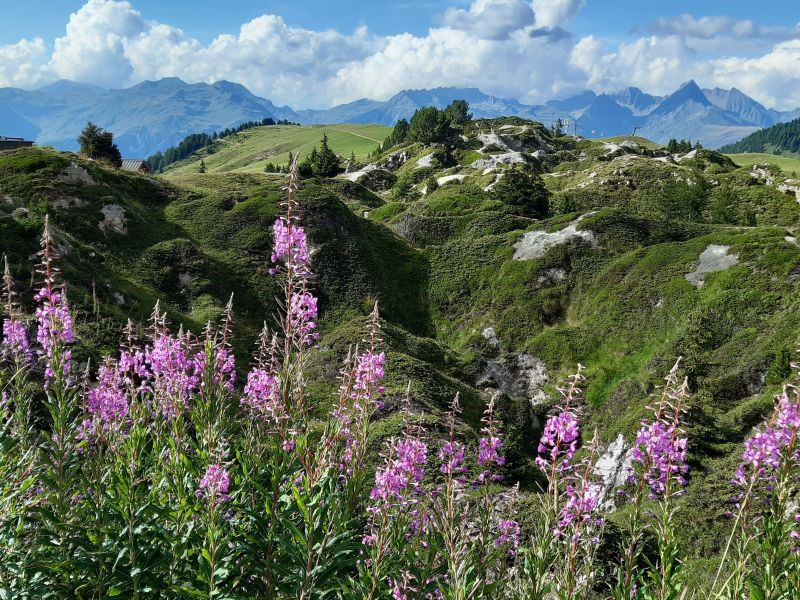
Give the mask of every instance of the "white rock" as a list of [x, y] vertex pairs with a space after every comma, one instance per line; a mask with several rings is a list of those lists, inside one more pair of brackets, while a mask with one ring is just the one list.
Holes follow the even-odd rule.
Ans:
[[700, 255], [696, 269], [684, 276], [693, 285], [698, 288], [704, 286], [704, 276], [710, 273], [722, 271], [739, 263], [738, 255], [728, 253], [731, 246], [711, 244]]
[[594, 214], [592, 211], [578, 218], [561, 230], [551, 233], [544, 231], [538, 231], [526, 232], [514, 246], [513, 260], [529, 260], [541, 258], [552, 248], [575, 239], [581, 239], [593, 246], [596, 242], [595, 233], [589, 230], [577, 230], [577, 224], [585, 218]]
[[616, 491], [625, 485], [629, 470], [632, 466], [632, 451], [621, 433], [614, 442], [609, 445], [605, 453], [597, 459], [594, 470], [598, 480], [596, 491], [600, 507], [604, 512], [613, 511], [616, 507]]
[[499, 346], [500, 342], [497, 337], [495, 328], [493, 326], [489, 326], [484, 328], [482, 332], [482, 336], [488, 341], [490, 345], [495, 346]]
[[533, 355], [521, 353], [507, 358], [501, 358], [487, 362], [486, 368], [477, 381], [477, 385], [495, 389], [511, 397], [526, 398], [534, 405], [542, 404], [547, 398], [544, 387], [548, 380], [547, 369], [545, 363]]
[[56, 177], [57, 181], [63, 183], [79, 185], [92, 186], [96, 185], [95, 181], [84, 168], [73, 162], [69, 166], [64, 168]]
[[102, 207], [101, 211], [105, 218], [99, 224], [100, 229], [105, 232], [111, 232], [123, 234], [127, 234], [126, 219], [124, 208], [117, 204], [110, 204]]
[[422, 157], [416, 161], [415, 169], [423, 168], [432, 166], [433, 156], [433, 152]]
[[454, 175], [450, 175], [439, 177], [437, 180], [438, 185], [441, 186], [450, 182], [455, 181], [463, 182], [466, 176], [462, 174], [456, 174]]

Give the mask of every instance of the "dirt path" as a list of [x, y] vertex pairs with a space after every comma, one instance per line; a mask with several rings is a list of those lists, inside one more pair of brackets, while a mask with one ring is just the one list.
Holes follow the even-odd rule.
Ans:
[[381, 145], [382, 141], [373, 138], [349, 131], [334, 128], [330, 128], [331, 130], [352, 135], [358, 137], [372, 141], [377, 143]]

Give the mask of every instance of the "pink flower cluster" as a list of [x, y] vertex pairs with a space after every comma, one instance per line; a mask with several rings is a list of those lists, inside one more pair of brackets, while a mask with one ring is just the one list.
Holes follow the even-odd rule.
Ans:
[[0, 349], [23, 361], [25, 363], [30, 363], [32, 360], [32, 354], [26, 328], [24, 323], [16, 319], [4, 319], [2, 328], [3, 338], [0, 344]]
[[375, 503], [366, 510], [374, 514], [386, 509], [394, 505], [403, 506], [409, 504], [414, 496], [421, 495], [422, 491], [421, 482], [424, 475], [424, 466], [427, 462], [427, 445], [419, 439], [408, 437], [392, 444], [384, 467], [376, 470], [375, 479], [375, 485], [370, 494], [370, 499]]
[[308, 273], [309, 257], [306, 234], [304, 228], [288, 221], [286, 217], [281, 216], [273, 224], [274, 242], [271, 258], [272, 263], [285, 263], [298, 274], [303, 275]]
[[287, 417], [286, 411], [281, 399], [279, 381], [277, 377], [263, 369], [255, 368], [248, 373], [247, 382], [244, 389], [244, 394], [241, 399], [241, 404], [250, 411], [274, 423], [278, 423]]
[[643, 421], [637, 435], [632, 454], [633, 460], [643, 467], [642, 476], [650, 488], [650, 493], [653, 498], [664, 496], [667, 492], [670, 483], [676, 483], [682, 488], [686, 483], [685, 475], [688, 470], [688, 466], [685, 462], [687, 453], [687, 438], [679, 428], [677, 418], [670, 417], [663, 413], [653, 422]]
[[378, 394], [383, 394], [384, 388], [378, 385], [380, 381], [384, 376], [385, 352], [376, 353], [369, 351], [360, 355], [356, 367], [355, 380], [352, 395], [354, 399], [360, 395], [369, 401], [377, 389]]
[[316, 326], [315, 319], [318, 317], [317, 298], [311, 294], [305, 291], [303, 292], [297, 292], [292, 295], [290, 302], [290, 308], [288, 316], [294, 336], [304, 345], [308, 345], [312, 344], [319, 338], [319, 334], [315, 332]]
[[228, 495], [230, 483], [230, 474], [224, 467], [218, 464], [213, 464], [208, 466], [204, 475], [200, 481], [197, 496], [201, 498], [206, 498], [218, 501], [225, 501], [230, 500], [230, 496]]
[[[213, 360], [214, 358], [212, 381], [214, 385], [218, 385], [223, 384], [232, 393], [234, 389], [236, 376], [235, 371], [235, 355], [227, 348], [221, 345], [213, 349]], [[199, 374], [204, 372], [205, 368], [206, 356], [205, 352], [197, 352], [193, 358], [193, 368], [195, 372]]]
[[[43, 287], [35, 296], [35, 300], [41, 304], [36, 310], [36, 315], [38, 323], [37, 340], [48, 359], [45, 375], [48, 381], [55, 376], [53, 363], [56, 349], [74, 342], [73, 324], [72, 317], [63, 294], [50, 287]], [[61, 352], [61, 368], [65, 375], [69, 372], [71, 361], [71, 353], [68, 349]]]
[[521, 529], [517, 521], [510, 519], [501, 519], [497, 526], [497, 530], [498, 534], [494, 541], [494, 545], [497, 547], [509, 545], [509, 554], [514, 556], [519, 546]]
[[538, 448], [539, 455], [536, 459], [536, 464], [545, 472], [554, 465], [559, 472], [568, 471], [571, 467], [570, 463], [576, 451], [580, 436], [579, 422], [576, 416], [570, 409], [563, 409], [559, 413], [548, 418]]
[[198, 386], [198, 379], [193, 361], [189, 357], [187, 346], [183, 339], [163, 334], [157, 337], [151, 347], [146, 350], [145, 361], [153, 375], [153, 390], [156, 403], [156, 409], [169, 421], [173, 420], [181, 414], [188, 403], [190, 393]]
[[571, 529], [571, 541], [578, 541], [580, 537], [580, 528], [576, 525], [587, 526], [602, 526], [603, 519], [597, 516], [599, 505], [598, 488], [586, 478], [569, 483], [566, 489], [566, 502], [560, 511], [558, 523], [554, 535], [559, 538]]
[[797, 404], [788, 398], [787, 394], [783, 393], [779, 398], [772, 424], [767, 426], [763, 430], [755, 432], [745, 443], [745, 449], [742, 456], [742, 463], [738, 466], [733, 483], [740, 486], [745, 487], [749, 485], [749, 472], [758, 479], [768, 483], [774, 480], [775, 473], [779, 468], [783, 459], [784, 451], [793, 446], [792, 450], [795, 455], [789, 458], [797, 459], [800, 445], [800, 417]]
[[452, 442], [448, 441], [442, 447], [439, 452], [439, 457], [441, 462], [440, 471], [445, 474], [454, 475], [463, 475], [466, 471], [466, 467], [464, 464], [465, 446], [458, 442]]

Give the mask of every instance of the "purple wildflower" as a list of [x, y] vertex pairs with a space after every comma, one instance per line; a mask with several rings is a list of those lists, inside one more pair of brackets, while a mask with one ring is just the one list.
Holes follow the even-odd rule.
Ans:
[[315, 332], [316, 326], [315, 320], [318, 315], [317, 302], [317, 298], [306, 291], [292, 294], [290, 301], [289, 319], [294, 336], [304, 345], [308, 345], [319, 339], [319, 334]]
[[536, 463], [543, 471], [547, 471], [553, 467], [558, 471], [566, 471], [570, 469], [570, 462], [575, 454], [580, 436], [579, 422], [576, 416], [569, 408], [565, 408], [560, 412], [548, 418], [538, 448], [539, 455], [536, 459]]
[[[213, 384], [218, 385], [223, 384], [231, 393], [234, 389], [236, 375], [235, 372], [235, 355], [224, 346], [219, 346], [213, 349]], [[198, 373], [205, 372], [206, 353], [201, 351], [196, 353], [193, 359], [194, 371]]]
[[10, 354], [25, 363], [30, 363], [32, 360], [32, 354], [26, 328], [24, 323], [13, 318], [3, 320], [3, 338], [0, 344], [0, 349]]
[[228, 494], [230, 483], [230, 475], [224, 467], [218, 464], [213, 464], [208, 466], [206, 471], [199, 483], [199, 488], [197, 492], [198, 497], [205, 497], [214, 500], [225, 501], [231, 499]]
[[494, 545], [497, 547], [509, 545], [509, 554], [515, 555], [519, 546], [520, 536], [520, 527], [518, 522], [509, 518], [499, 520], [497, 527], [498, 534], [494, 541]]
[[642, 425], [638, 433], [632, 454], [633, 460], [644, 467], [642, 474], [650, 488], [652, 497], [659, 497], [667, 493], [669, 483], [674, 482], [683, 487], [686, 483], [685, 476], [689, 466], [685, 464], [687, 449], [687, 437], [679, 430], [677, 419], [662, 416], [652, 422], [643, 421]]
[[404, 506], [410, 503], [413, 497], [421, 494], [421, 484], [424, 474], [424, 466], [427, 462], [427, 445], [419, 439], [408, 437], [391, 444], [384, 467], [376, 469], [375, 480], [375, 485], [371, 491], [370, 498], [375, 504], [366, 510], [372, 513], [376, 513], [393, 505]]
[[273, 251], [271, 257], [273, 263], [285, 262], [297, 274], [304, 275], [308, 273], [309, 257], [306, 234], [304, 228], [291, 223], [286, 217], [280, 216], [273, 225], [274, 239]]
[[498, 453], [502, 445], [502, 440], [498, 437], [494, 435], [490, 435], [488, 429], [483, 430], [490, 437], [484, 437], [479, 440], [479, 449], [477, 461], [479, 465], [484, 465], [493, 463], [499, 466], [505, 465], [505, 457]]
[[376, 353], [369, 351], [359, 355], [356, 367], [355, 380], [352, 395], [355, 398], [361, 395], [368, 400], [372, 398], [373, 391], [377, 388], [378, 394], [383, 394], [384, 388], [378, 385], [380, 381], [384, 376], [385, 352]]
[[188, 403], [189, 394], [197, 387], [198, 380], [194, 372], [192, 361], [189, 359], [185, 343], [182, 339], [166, 335], [159, 335], [146, 353], [145, 360], [155, 379], [153, 387], [157, 408], [167, 420], [172, 420], [181, 414]]
[[[55, 376], [53, 360], [54, 360], [58, 349], [74, 342], [73, 321], [65, 298], [61, 292], [49, 287], [43, 287], [34, 297], [40, 304], [35, 313], [38, 321], [37, 340], [48, 359], [45, 374], [48, 381]], [[71, 353], [68, 349], [60, 353], [61, 367], [64, 376], [69, 372], [71, 361]]]
[[566, 489], [566, 501], [559, 514], [558, 527], [554, 534], [559, 538], [567, 529], [573, 529], [573, 541], [577, 541], [580, 530], [576, 525], [594, 525], [598, 526], [602, 525], [602, 520], [596, 516], [599, 506], [599, 489], [585, 478], [568, 485]]
[[241, 402], [244, 407], [274, 423], [281, 422], [287, 418], [287, 414], [281, 400], [279, 382], [277, 377], [263, 369], [256, 368], [249, 372]]
[[456, 475], [463, 475], [466, 471], [466, 467], [464, 463], [465, 448], [463, 444], [454, 441], [452, 442], [446, 442], [439, 451], [439, 457], [441, 461], [440, 471], [445, 474]]

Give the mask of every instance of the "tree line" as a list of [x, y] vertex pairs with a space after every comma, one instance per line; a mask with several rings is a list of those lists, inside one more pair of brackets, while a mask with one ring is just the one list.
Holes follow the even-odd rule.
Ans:
[[724, 153], [767, 152], [777, 154], [784, 152], [800, 153], [800, 118], [791, 121], [775, 125], [755, 132], [735, 143], [724, 146], [719, 150]]
[[468, 102], [464, 100], [456, 100], [442, 110], [435, 107], [426, 107], [416, 110], [410, 120], [402, 119], [398, 120], [389, 136], [385, 140], [375, 151], [376, 155], [393, 147], [406, 142], [419, 142], [425, 144], [445, 142], [452, 137], [458, 127], [462, 127], [473, 119]]

